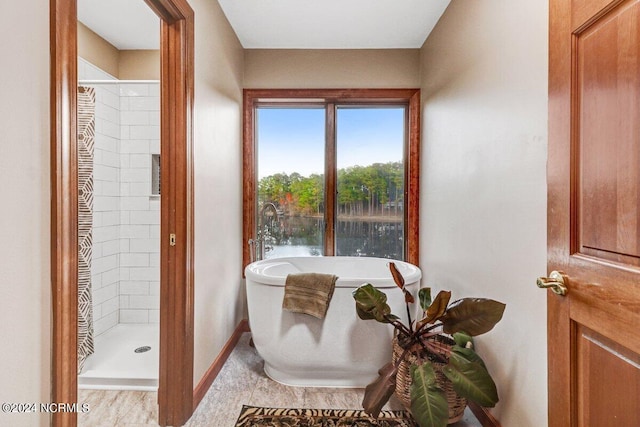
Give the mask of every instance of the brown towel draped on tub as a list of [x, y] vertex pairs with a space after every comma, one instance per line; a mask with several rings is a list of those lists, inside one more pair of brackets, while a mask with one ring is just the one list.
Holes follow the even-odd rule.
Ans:
[[324, 318], [334, 291], [337, 276], [329, 274], [309, 273], [302, 273], [298, 274], [289, 274], [286, 279], [285, 286], [285, 293], [282, 306], [284, 310], [311, 315], [320, 319]]

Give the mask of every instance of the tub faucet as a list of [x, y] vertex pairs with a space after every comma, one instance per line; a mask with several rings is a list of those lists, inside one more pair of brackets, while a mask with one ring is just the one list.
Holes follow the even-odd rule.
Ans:
[[[260, 217], [262, 221], [263, 224], [265, 224], [265, 219], [267, 219], [267, 211], [271, 210], [272, 214], [268, 216], [270, 216], [273, 218], [277, 218], [278, 214], [277, 208], [276, 208], [275, 204], [270, 202], [271, 203], [266, 203], [261, 210]], [[273, 221], [273, 219], [270, 220]]]
[[271, 245], [266, 244], [266, 242], [271, 240], [271, 234], [270, 230], [273, 226], [273, 223], [278, 216], [278, 210], [274, 203], [265, 203], [262, 208], [259, 216], [260, 222], [259, 226], [260, 228], [257, 232], [257, 237], [254, 239], [249, 239], [248, 244], [250, 248], [250, 255], [251, 262], [258, 260], [264, 260], [265, 254], [273, 249]]
[[259, 241], [259, 237], [255, 239], [252, 238], [248, 240], [248, 243], [250, 255], [250, 262], [252, 263], [257, 260], [258, 257], [259, 259], [258, 249]]

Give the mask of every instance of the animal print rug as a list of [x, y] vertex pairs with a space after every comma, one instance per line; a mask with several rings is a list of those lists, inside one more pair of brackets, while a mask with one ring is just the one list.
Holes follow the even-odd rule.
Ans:
[[364, 411], [358, 410], [291, 409], [254, 407], [244, 405], [237, 421], [236, 427], [322, 427], [418, 427], [407, 411], [382, 411], [377, 419], [367, 415]]

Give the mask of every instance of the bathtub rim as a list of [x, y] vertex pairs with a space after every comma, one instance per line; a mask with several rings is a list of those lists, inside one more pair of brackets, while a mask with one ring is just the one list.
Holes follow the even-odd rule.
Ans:
[[[303, 258], [306, 259], [319, 259], [338, 258], [342, 261], [349, 260], [355, 262], [359, 262], [375, 260], [386, 263], [393, 262], [400, 268], [406, 284], [410, 284], [421, 281], [422, 275], [422, 270], [417, 266], [405, 261], [384, 258], [372, 257], [353, 257], [349, 256], [319, 257], [305, 256], [303, 257], [286, 257], [262, 260], [251, 263], [245, 268], [245, 276], [247, 280], [264, 285], [284, 287], [285, 285], [286, 275], [279, 275], [261, 274], [267, 267], [271, 267], [275, 265], [284, 265], [288, 264], [292, 265], [291, 260]], [[356, 288], [364, 284], [370, 283], [377, 288], [392, 288], [396, 287], [395, 283], [390, 273], [387, 277], [383, 278], [379, 277], [366, 278], [354, 277], [342, 278], [338, 277], [336, 284], [336, 288]]]

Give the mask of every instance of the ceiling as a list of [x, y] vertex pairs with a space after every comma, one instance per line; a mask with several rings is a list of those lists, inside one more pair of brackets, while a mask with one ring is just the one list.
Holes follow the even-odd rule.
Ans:
[[160, 41], [160, 22], [158, 17], [147, 5], [143, 0], [77, 0], [78, 20], [120, 50], [153, 49], [159, 49]]
[[[379, 48], [420, 48], [451, 0], [217, 0], [221, 6], [244, 48], [344, 49]], [[120, 50], [131, 49], [159, 49], [159, 20], [143, 0], [78, 0], [78, 19]]]
[[448, 5], [450, 0], [218, 0], [221, 6], [244, 48], [296, 48], [305, 49], [324, 48], [328, 49], [361, 48], [420, 48]]

